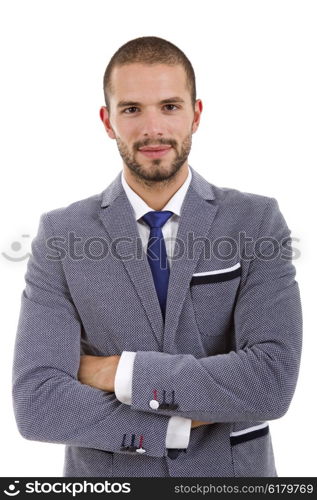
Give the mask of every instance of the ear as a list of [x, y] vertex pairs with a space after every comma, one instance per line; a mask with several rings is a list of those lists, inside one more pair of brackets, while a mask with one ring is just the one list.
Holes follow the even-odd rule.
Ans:
[[203, 109], [203, 105], [201, 100], [199, 99], [197, 99], [195, 103], [194, 118], [192, 125], [192, 133], [195, 133], [198, 128], [200, 121], [201, 114]]
[[116, 137], [115, 133], [110, 122], [109, 111], [107, 107], [106, 106], [102, 106], [99, 112], [100, 118], [103, 123], [107, 133], [110, 138], [115, 139]]

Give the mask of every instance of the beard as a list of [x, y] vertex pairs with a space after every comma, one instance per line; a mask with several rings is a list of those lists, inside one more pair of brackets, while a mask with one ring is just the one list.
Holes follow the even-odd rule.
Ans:
[[155, 141], [155, 145], [170, 145], [174, 150], [176, 154], [174, 159], [167, 166], [162, 166], [162, 163], [167, 160], [161, 158], [149, 159], [150, 166], [145, 166], [137, 161], [135, 157], [139, 148], [144, 146], [153, 145], [149, 140], [142, 143], [140, 142], [135, 143], [132, 154], [125, 143], [120, 138], [116, 137], [117, 146], [120, 154], [124, 162], [132, 174], [138, 181], [150, 186], [159, 182], [169, 181], [175, 176], [187, 159], [191, 150], [192, 134], [188, 134], [181, 144], [179, 152], [178, 150], [176, 141], [164, 139], [159, 142]]

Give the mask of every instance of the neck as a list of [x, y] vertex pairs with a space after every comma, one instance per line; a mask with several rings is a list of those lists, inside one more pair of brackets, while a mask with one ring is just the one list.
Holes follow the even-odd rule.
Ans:
[[148, 183], [137, 177], [124, 165], [123, 168], [123, 174], [128, 184], [145, 202], [150, 207], [154, 210], [162, 210], [169, 200], [182, 185], [185, 181], [188, 175], [188, 163], [186, 162], [172, 178], [160, 182]]

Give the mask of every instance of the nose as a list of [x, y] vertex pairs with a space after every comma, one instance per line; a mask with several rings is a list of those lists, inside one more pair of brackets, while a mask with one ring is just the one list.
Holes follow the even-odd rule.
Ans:
[[148, 111], [144, 113], [142, 125], [141, 134], [145, 137], [159, 137], [164, 136], [164, 121], [161, 116], [157, 112], [153, 110], [154, 111]]

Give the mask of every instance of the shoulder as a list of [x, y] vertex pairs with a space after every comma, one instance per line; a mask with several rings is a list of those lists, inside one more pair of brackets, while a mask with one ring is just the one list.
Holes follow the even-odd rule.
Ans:
[[242, 191], [234, 188], [222, 187], [212, 185], [216, 203], [218, 204], [220, 213], [236, 227], [252, 228], [258, 232], [260, 231], [268, 233], [273, 232], [277, 233], [281, 227], [282, 228], [289, 231], [286, 221], [276, 198], [266, 195]]
[[215, 197], [215, 201], [219, 206], [220, 209], [224, 210], [233, 215], [235, 214], [238, 218], [261, 220], [267, 212], [275, 212], [279, 210], [278, 203], [274, 197], [268, 195], [249, 192], [229, 187], [221, 187], [211, 184], [212, 190]]
[[221, 187], [211, 184], [215, 197], [219, 204], [224, 205], [233, 205], [238, 206], [241, 208], [262, 207], [266, 207], [274, 198], [267, 195], [249, 192], [240, 190], [235, 188], [227, 187]]
[[41, 215], [41, 218], [45, 218], [53, 228], [58, 229], [80, 226], [82, 227], [90, 223], [97, 218], [101, 204], [103, 193], [102, 192], [83, 199], [77, 200], [65, 206], [55, 208], [46, 212]]

